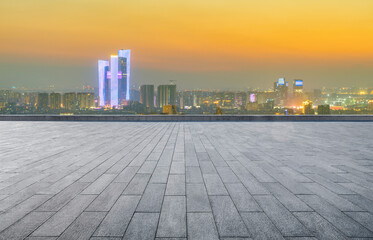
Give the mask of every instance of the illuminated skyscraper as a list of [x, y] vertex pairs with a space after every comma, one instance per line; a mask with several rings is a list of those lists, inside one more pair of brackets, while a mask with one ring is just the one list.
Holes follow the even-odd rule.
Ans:
[[110, 65], [109, 61], [103, 60], [98, 60], [98, 74], [99, 90], [100, 106], [106, 106], [117, 107], [121, 105], [124, 105], [126, 101], [130, 100], [130, 57], [131, 53], [130, 50], [119, 50], [117, 55], [112, 55], [110, 59]]
[[118, 57], [117, 55], [113, 55], [111, 56], [110, 65], [110, 75], [111, 79], [110, 82], [111, 96], [111, 100], [110, 102], [111, 106], [118, 106], [119, 99], [118, 98]]
[[140, 103], [141, 103], [147, 107], [154, 107], [154, 85], [142, 85], [140, 88]]
[[130, 57], [131, 53], [130, 50], [119, 50], [118, 53], [118, 69], [119, 71], [118, 78], [119, 103], [122, 103], [124, 99], [126, 101], [130, 100]]
[[105, 106], [110, 98], [110, 96], [107, 96], [109, 92], [108, 89], [108, 84], [109, 86], [107, 75], [107, 73], [109, 69], [109, 62], [105, 60], [99, 60], [98, 63], [98, 71], [99, 91], [99, 98], [100, 106]]
[[303, 94], [303, 80], [296, 79], [294, 80], [293, 81], [293, 96], [298, 97], [302, 96]]
[[277, 99], [278, 97], [279, 102], [283, 104], [287, 99], [288, 97], [288, 82], [285, 81], [285, 78], [279, 78], [277, 82], [274, 83], [274, 90], [277, 94]]

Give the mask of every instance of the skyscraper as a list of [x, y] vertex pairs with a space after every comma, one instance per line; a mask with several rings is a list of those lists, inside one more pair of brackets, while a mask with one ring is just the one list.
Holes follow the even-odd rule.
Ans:
[[110, 91], [108, 91], [110, 84], [108, 83], [109, 79], [108, 80], [107, 76], [109, 69], [109, 62], [105, 60], [99, 60], [98, 63], [98, 71], [99, 91], [99, 98], [100, 106], [104, 106], [108, 104], [109, 104], [110, 95], [109, 97]]
[[154, 107], [154, 85], [142, 85], [140, 88], [140, 103], [141, 103], [147, 107]]
[[301, 97], [303, 94], [303, 80], [295, 79], [293, 81], [293, 96], [296, 97]]
[[118, 53], [118, 71], [119, 69], [118, 77], [118, 81], [119, 101], [121, 105], [123, 101], [124, 100], [129, 101], [130, 99], [130, 57], [131, 53], [130, 50], [119, 50]]
[[157, 89], [157, 106], [162, 108], [163, 106], [168, 105], [176, 105], [176, 85], [159, 85]]
[[110, 60], [110, 65], [109, 61], [103, 60], [98, 60], [98, 72], [99, 92], [100, 106], [106, 106], [117, 107], [125, 104], [126, 101], [130, 100], [130, 57], [131, 53], [130, 50], [119, 50], [117, 55], [111, 55]]
[[278, 97], [279, 102], [283, 104], [287, 99], [288, 97], [288, 82], [285, 81], [285, 78], [279, 78], [277, 82], [274, 83], [274, 90], [277, 94], [277, 99]]

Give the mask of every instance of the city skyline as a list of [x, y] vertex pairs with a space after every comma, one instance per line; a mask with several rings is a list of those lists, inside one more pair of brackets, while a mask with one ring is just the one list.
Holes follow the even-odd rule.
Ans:
[[[69, 89], [84, 85], [96, 85], [96, 61], [112, 54], [114, 49], [126, 48], [133, 50], [132, 81], [138, 87], [145, 83], [162, 84], [173, 78], [182, 89], [207, 88], [212, 85], [214, 89], [238, 89], [249, 86], [262, 88], [272, 83], [275, 78], [282, 76], [291, 79], [299, 78], [308, 81], [308, 88], [352, 86], [369, 88], [373, 78], [373, 48], [371, 44], [373, 37], [372, 15], [373, 3], [367, 0], [347, 1], [326, 1], [296, 2], [288, 0], [279, 2], [271, 0], [256, 2], [234, 0], [228, 3], [222, 1], [206, 2], [191, 1], [185, 2], [159, 1], [155, 3], [148, 1], [139, 2], [91, 1], [80, 0], [66, 3], [41, 0], [32, 4], [23, 0], [15, 2], [5, 1], [0, 3], [2, 28], [7, 34], [2, 36], [0, 50], [0, 88], [8, 88], [12, 86], [23, 86], [29, 88], [37, 86], [45, 88], [53, 84], [59, 89]], [[126, 15], [122, 15], [122, 9], [129, 9]]]

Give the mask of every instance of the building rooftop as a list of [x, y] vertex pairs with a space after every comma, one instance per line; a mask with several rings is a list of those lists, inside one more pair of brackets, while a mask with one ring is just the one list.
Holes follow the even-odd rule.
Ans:
[[0, 239], [28, 239], [33, 240], [70, 239], [165, 239], [170, 238], [187, 239], [350, 239], [373, 238], [373, 122], [136, 122], [5, 122], [0, 122]]

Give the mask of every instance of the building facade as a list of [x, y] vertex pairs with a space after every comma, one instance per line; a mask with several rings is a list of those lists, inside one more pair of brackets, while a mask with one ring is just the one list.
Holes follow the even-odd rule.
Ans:
[[108, 107], [117, 107], [125, 105], [130, 99], [130, 66], [131, 50], [119, 50], [117, 55], [111, 55], [110, 62], [106, 60], [98, 60], [98, 72], [99, 98], [101, 107], [107, 106]]
[[50, 109], [55, 110], [57, 110], [61, 108], [61, 94], [59, 93], [51, 93], [50, 96], [50, 101], [49, 106], [50, 104]]
[[157, 106], [161, 108], [166, 105], [176, 105], [176, 85], [171, 84], [169, 85], [159, 85], [157, 89]]
[[154, 107], [154, 85], [142, 85], [140, 88], [140, 103], [146, 106], [147, 107]]

